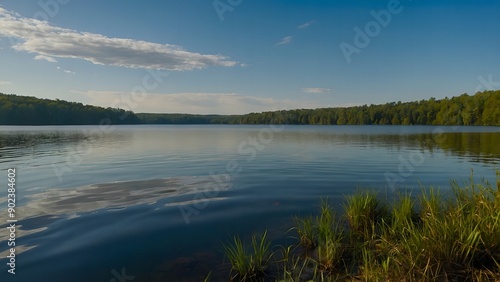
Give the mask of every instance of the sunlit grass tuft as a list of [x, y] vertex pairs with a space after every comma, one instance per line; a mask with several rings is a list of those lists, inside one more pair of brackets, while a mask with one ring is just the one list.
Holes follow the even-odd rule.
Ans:
[[380, 201], [377, 197], [377, 193], [367, 190], [365, 191], [357, 191], [352, 195], [346, 196], [346, 201], [344, 208], [345, 215], [351, 231], [354, 235], [359, 236], [363, 239], [367, 239], [372, 235], [373, 227], [385, 217], [387, 217], [387, 207], [383, 204]]
[[328, 199], [322, 199], [320, 209], [320, 214], [317, 218], [318, 239], [317, 260], [319, 270], [328, 273], [334, 273], [342, 263], [342, 259], [344, 250], [343, 241], [344, 236], [340, 221], [336, 219], [336, 218]]
[[419, 217], [415, 209], [415, 200], [408, 194], [401, 194], [397, 199], [392, 208], [391, 219], [391, 232], [398, 234], [406, 234], [413, 231], [415, 227], [415, 224], [419, 221]]
[[272, 256], [270, 249], [270, 243], [267, 239], [267, 230], [263, 235], [258, 238], [256, 235], [253, 235], [251, 241], [251, 249], [247, 248], [239, 237], [234, 237], [233, 242], [227, 245], [224, 245], [225, 254], [232, 266], [231, 271], [235, 275], [232, 275], [231, 280], [238, 279], [241, 281], [249, 281], [253, 279], [260, 278], [264, 275]]

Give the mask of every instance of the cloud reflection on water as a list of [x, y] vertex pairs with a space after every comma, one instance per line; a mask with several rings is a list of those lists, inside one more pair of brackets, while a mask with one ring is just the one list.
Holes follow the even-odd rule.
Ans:
[[[56, 221], [81, 216], [79, 214], [93, 212], [99, 210], [114, 211], [123, 209], [128, 207], [146, 204], [152, 205], [163, 199], [172, 198], [165, 206], [172, 206], [190, 204], [190, 201], [180, 200], [176, 201], [174, 197], [205, 192], [206, 188], [215, 182], [211, 176], [189, 176], [185, 177], [176, 177], [161, 179], [105, 183], [89, 185], [70, 189], [52, 189], [39, 193], [26, 196], [30, 200], [25, 206], [18, 206], [16, 215], [17, 239], [24, 236], [46, 230], [48, 225]], [[230, 188], [230, 178], [216, 176], [220, 187], [226, 189]], [[0, 238], [8, 238], [8, 224], [2, 224], [0, 228]], [[17, 254], [36, 246], [17, 246], [22, 248], [16, 249]], [[0, 222], [7, 222], [7, 215], [0, 215]], [[0, 198], [0, 205], [6, 205], [6, 198]], [[211, 200], [225, 200], [221, 197], [212, 198], [205, 196]], [[7, 246], [6, 241], [1, 241], [0, 246]], [[7, 250], [0, 252], [0, 256], [7, 254]]]

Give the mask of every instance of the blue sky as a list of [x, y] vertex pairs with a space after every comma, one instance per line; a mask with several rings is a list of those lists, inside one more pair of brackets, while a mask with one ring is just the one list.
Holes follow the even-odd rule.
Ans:
[[124, 0], [29, 0], [25, 1], [5, 0], [0, 3], [0, 92], [82, 102], [106, 107], [111, 106], [145, 112], [238, 114], [271, 110], [359, 105], [449, 97], [480, 90], [500, 88], [500, 1], [468, 1], [420, 0], [303, 1], [227, 0], [140, 1]]

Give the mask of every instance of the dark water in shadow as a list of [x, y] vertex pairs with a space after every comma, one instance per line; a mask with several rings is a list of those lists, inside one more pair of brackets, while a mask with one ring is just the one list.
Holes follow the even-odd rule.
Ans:
[[[294, 243], [285, 232], [291, 227], [292, 216], [315, 214], [320, 197], [327, 195], [338, 208], [342, 203], [342, 197], [360, 187], [377, 188], [390, 193], [396, 189], [419, 189], [420, 185], [435, 185], [447, 190], [450, 178], [461, 183], [469, 179], [471, 171], [493, 183], [500, 159], [500, 127], [358, 126], [117, 126], [104, 129], [90, 126], [73, 127], [0, 127], [0, 161], [5, 181], [7, 168], [17, 168], [17, 203], [16, 276], [7, 276], [6, 259], [0, 259], [0, 281], [112, 281], [124, 274], [133, 281], [201, 281], [211, 271], [215, 281], [227, 279], [228, 265], [223, 263], [222, 244], [237, 234], [249, 239], [251, 234], [268, 230], [271, 239], [277, 244]], [[7, 249], [6, 212], [0, 215], [0, 252], [5, 258]], [[5, 207], [6, 187], [0, 194], [0, 206]]]

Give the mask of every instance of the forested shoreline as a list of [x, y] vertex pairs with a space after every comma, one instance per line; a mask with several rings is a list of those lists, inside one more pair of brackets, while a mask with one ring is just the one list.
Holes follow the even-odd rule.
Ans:
[[294, 124], [337, 125], [500, 125], [500, 90], [480, 92], [472, 96], [465, 94], [460, 96], [438, 100], [434, 99], [416, 101], [412, 102], [394, 102], [378, 105], [369, 105], [341, 108], [302, 109], [277, 112], [268, 112], [257, 114], [249, 114], [238, 117], [236, 123], [251, 124], [267, 123]]
[[121, 124], [272, 124], [327, 125], [485, 125], [496, 126], [500, 125], [500, 90], [479, 92], [474, 95], [463, 94], [452, 98], [423, 100], [410, 102], [393, 102], [377, 105], [368, 105], [340, 108], [299, 109], [236, 115], [208, 115], [135, 113], [121, 109], [98, 107], [60, 100], [54, 100], [0, 93], [0, 125], [87, 125], [104, 123]]
[[139, 119], [133, 112], [120, 109], [107, 108], [99, 107], [61, 100], [39, 99], [41, 98], [0, 93], [0, 125], [87, 125], [110, 124], [138, 124], [142, 122]]

